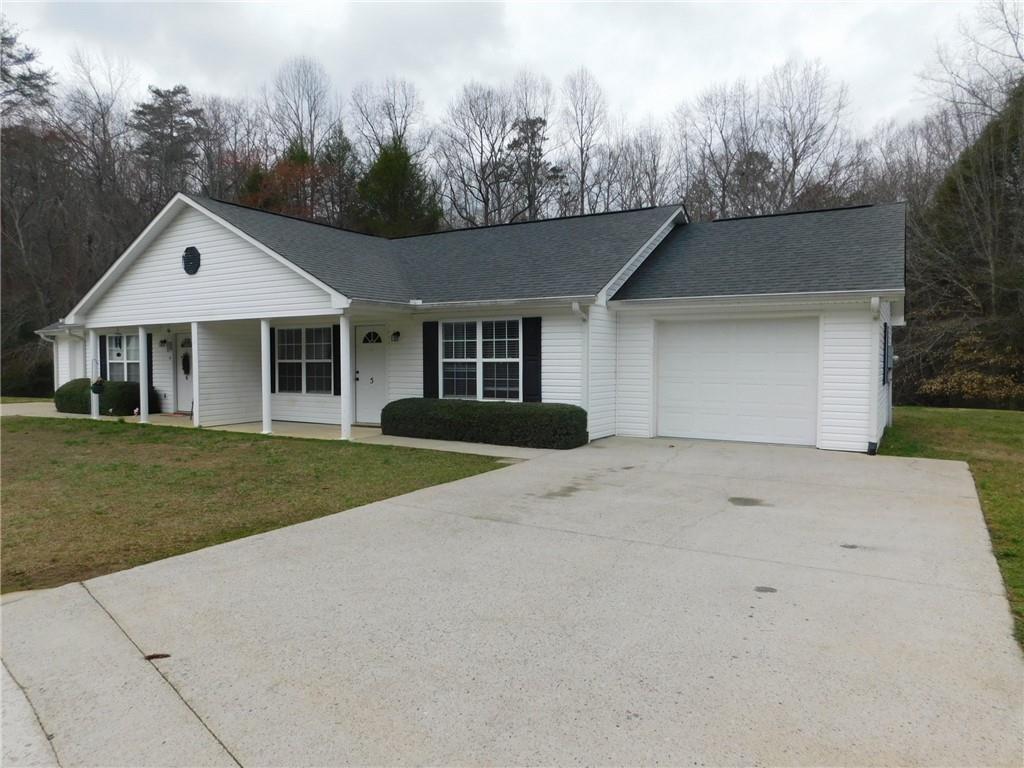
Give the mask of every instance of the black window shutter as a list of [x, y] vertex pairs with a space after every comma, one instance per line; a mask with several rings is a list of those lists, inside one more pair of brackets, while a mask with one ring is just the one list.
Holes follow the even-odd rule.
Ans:
[[107, 362], [107, 338], [104, 334], [98, 337], [99, 347], [99, 377], [105, 380], [108, 379]]
[[276, 393], [276, 330], [272, 326], [269, 330], [270, 336], [270, 366], [271, 370], [270, 379], [270, 389], [271, 393]]
[[541, 402], [542, 396], [541, 324], [541, 317], [522, 318], [523, 350], [523, 402]]
[[340, 342], [340, 325], [332, 325], [332, 345], [333, 383], [333, 393], [336, 397], [341, 395], [341, 370], [340, 351], [341, 347]]
[[154, 385], [153, 356], [153, 337], [152, 333], [146, 333], [147, 343], [147, 369], [148, 377], [147, 384], [149, 389], [153, 389]]
[[884, 385], [888, 383], [889, 354], [889, 327], [887, 323], [883, 323], [883, 340], [882, 338], [883, 348], [882, 375], [882, 384]]
[[432, 321], [422, 323], [423, 343], [423, 397], [436, 399], [439, 395], [438, 386], [438, 367], [439, 363], [438, 346], [438, 322]]

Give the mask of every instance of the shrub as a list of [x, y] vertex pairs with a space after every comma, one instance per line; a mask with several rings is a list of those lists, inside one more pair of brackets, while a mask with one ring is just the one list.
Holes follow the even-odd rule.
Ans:
[[389, 435], [541, 448], [569, 449], [586, 444], [588, 440], [586, 411], [576, 406], [560, 404], [487, 402], [460, 400], [410, 398], [391, 402], [382, 410], [382, 432]]
[[[100, 399], [100, 415], [132, 416], [139, 405], [139, 388], [136, 382], [116, 382], [106, 381]], [[71, 380], [60, 387], [54, 395], [55, 406], [59, 412], [89, 414], [90, 410], [91, 380], [85, 378]], [[160, 413], [160, 399], [158, 393], [150, 387], [149, 398], [150, 413]]]
[[1024, 357], [1011, 347], [992, 343], [980, 332], [976, 330], [962, 335], [956, 340], [948, 357], [934, 375], [921, 381], [916, 393], [923, 403], [938, 406], [1004, 408], [1016, 409], [1024, 406]]

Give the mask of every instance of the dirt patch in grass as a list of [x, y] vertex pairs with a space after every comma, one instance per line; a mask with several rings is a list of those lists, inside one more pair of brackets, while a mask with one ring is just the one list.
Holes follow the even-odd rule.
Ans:
[[387, 446], [286, 438], [111, 422], [11, 417], [0, 420], [2, 554], [1, 591], [48, 587], [92, 577], [329, 514], [503, 466], [497, 458]]
[[963, 460], [969, 463], [992, 540], [994, 553], [1004, 579], [1014, 619], [1016, 637], [1024, 648], [1024, 412], [971, 409], [951, 409], [912, 407], [896, 408], [893, 426], [886, 433], [879, 453], [890, 455]]

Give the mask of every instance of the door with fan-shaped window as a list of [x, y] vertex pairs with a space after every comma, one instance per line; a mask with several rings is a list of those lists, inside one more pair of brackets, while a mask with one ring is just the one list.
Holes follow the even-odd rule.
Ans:
[[357, 326], [355, 336], [355, 421], [364, 424], [379, 424], [381, 411], [387, 401], [385, 374], [385, 326]]

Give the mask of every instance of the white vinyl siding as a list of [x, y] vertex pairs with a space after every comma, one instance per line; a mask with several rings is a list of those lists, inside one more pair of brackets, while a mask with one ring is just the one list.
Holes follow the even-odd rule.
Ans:
[[654, 338], [655, 324], [653, 318], [619, 312], [616, 348], [616, 405], [615, 412], [616, 434], [624, 436], [653, 437], [654, 361]]
[[[544, 314], [541, 322], [542, 402], [563, 403], [584, 406], [584, 358], [585, 324], [576, 316], [567, 311], [563, 314]], [[537, 316], [529, 313], [523, 313], [528, 316]]]
[[85, 369], [84, 351], [85, 345], [81, 339], [67, 335], [57, 335], [53, 347], [55, 379], [54, 384], [55, 389], [73, 379], [86, 377], [87, 373]]
[[257, 421], [261, 418], [261, 351], [258, 321], [236, 321], [232, 322], [200, 323], [198, 340], [199, 410], [201, 427]]
[[[423, 358], [422, 321], [411, 320], [404, 322], [397, 322], [387, 326], [384, 336], [387, 377], [387, 397], [388, 401], [412, 397], [423, 397]], [[397, 330], [400, 339], [392, 342], [392, 337]]]
[[276, 393], [271, 396], [273, 420], [278, 421], [306, 422], [330, 424], [341, 424], [341, 403], [339, 397], [327, 394]]
[[[327, 292], [198, 211], [187, 209], [179, 213], [87, 313], [86, 320], [92, 327], [160, 324], [239, 317], [287, 316], [331, 311], [331, 299]], [[187, 275], [182, 268], [182, 254], [187, 246], [196, 246], [201, 254], [201, 267], [196, 275]]]
[[876, 432], [871, 423], [874, 376], [877, 371], [877, 330], [879, 323], [872, 318], [869, 309], [854, 312], [836, 311], [823, 313], [821, 324], [821, 377], [820, 390], [819, 447], [838, 450], [866, 451]]
[[588, 428], [590, 440], [615, 434], [616, 350], [616, 316], [603, 306], [594, 305], [589, 308], [587, 328], [589, 332], [589, 358], [588, 389], [589, 393]]

